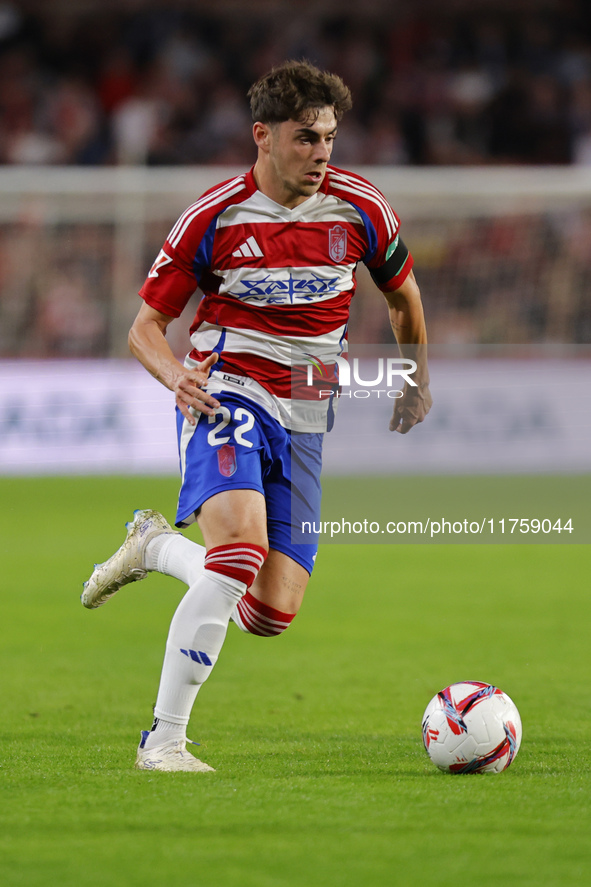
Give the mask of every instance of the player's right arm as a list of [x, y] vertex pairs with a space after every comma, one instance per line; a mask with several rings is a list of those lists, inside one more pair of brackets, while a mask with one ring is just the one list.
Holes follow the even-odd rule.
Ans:
[[211, 368], [219, 358], [214, 352], [198, 365], [197, 369], [187, 369], [175, 357], [166, 340], [166, 330], [171, 321], [175, 319], [144, 303], [141, 307], [129, 333], [129, 343], [130, 351], [155, 378], [174, 393], [176, 405], [188, 421], [194, 425], [196, 420], [190, 408], [211, 416], [220, 403], [204, 391]]
[[[215, 223], [216, 215], [220, 208], [218, 191], [208, 192], [184, 212], [171, 230], [140, 291], [140, 295], [144, 301], [129, 333], [129, 346], [132, 353], [154, 377], [174, 393], [176, 404], [183, 416], [192, 424], [196, 423], [194, 411], [212, 415], [220, 403], [204, 391], [211, 368], [218, 360], [218, 354], [211, 354], [194, 369], [189, 369], [176, 359], [166, 340], [166, 331], [172, 321], [180, 316], [200, 282], [201, 274], [209, 269], [209, 252], [203, 245], [207, 233]], [[223, 184], [218, 190], [225, 196], [229, 188]], [[236, 184], [241, 187], [242, 178]], [[206, 239], [206, 246], [212, 238]]]

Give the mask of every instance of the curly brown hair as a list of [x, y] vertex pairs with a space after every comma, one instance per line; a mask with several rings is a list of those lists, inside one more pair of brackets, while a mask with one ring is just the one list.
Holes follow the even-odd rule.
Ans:
[[322, 71], [306, 60], [300, 61], [288, 61], [281, 65], [275, 67], [253, 84], [248, 93], [253, 121], [270, 124], [291, 120], [316, 119], [321, 108], [329, 106], [333, 108], [337, 121], [351, 108], [352, 102], [350, 90], [338, 75]]

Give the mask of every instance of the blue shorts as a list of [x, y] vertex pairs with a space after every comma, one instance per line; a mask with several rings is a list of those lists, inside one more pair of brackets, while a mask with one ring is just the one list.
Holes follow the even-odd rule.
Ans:
[[182, 480], [176, 519], [177, 527], [185, 527], [194, 522], [195, 514], [206, 500], [220, 492], [239, 489], [253, 489], [262, 493], [266, 501], [268, 546], [289, 556], [311, 573], [318, 548], [318, 534], [302, 533], [303, 521], [314, 527], [319, 522], [321, 493], [320, 480], [323, 434], [290, 432], [284, 428], [263, 408], [254, 402], [236, 394], [222, 393], [215, 395], [221, 406], [212, 418], [200, 413], [196, 426], [191, 426], [177, 408], [177, 428]]

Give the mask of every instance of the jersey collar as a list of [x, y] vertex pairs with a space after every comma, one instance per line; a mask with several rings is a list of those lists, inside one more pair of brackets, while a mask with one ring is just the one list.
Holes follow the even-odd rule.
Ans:
[[274, 201], [258, 189], [254, 175], [254, 164], [245, 176], [245, 185], [249, 197], [258, 192], [271, 205], [278, 208], [289, 214], [295, 213], [300, 207], [304, 207], [311, 200], [319, 194], [327, 194], [330, 186], [329, 178], [331, 170], [331, 166], [327, 166], [327, 171], [318, 192], [303, 203], [293, 209], [289, 209]]

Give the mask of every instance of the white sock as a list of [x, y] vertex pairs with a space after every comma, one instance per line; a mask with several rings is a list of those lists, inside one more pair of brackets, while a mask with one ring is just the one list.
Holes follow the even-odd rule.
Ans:
[[166, 645], [166, 650], [154, 715], [158, 718], [173, 724], [186, 726], [198, 691], [210, 674], [225, 640], [230, 615], [247, 588], [245, 583], [209, 570], [204, 570], [198, 580], [190, 587], [173, 616]]
[[178, 579], [188, 586], [193, 585], [202, 573], [206, 552], [205, 547], [198, 544], [181, 535], [173, 534], [161, 534], [150, 541], [146, 549], [146, 565], [149, 570], [159, 572]]
[[[188, 586], [194, 584], [202, 573], [206, 552], [205, 547], [198, 544], [181, 535], [161, 534], [150, 541], [146, 549], [146, 561], [147, 569], [171, 576], [181, 581]], [[235, 608], [230, 618], [246, 633], [250, 630], [243, 625], [238, 612]]]
[[163, 719], [155, 719], [150, 733], [145, 742], [144, 747], [151, 748], [169, 741], [186, 740], [186, 725], [182, 725], [170, 722]]

